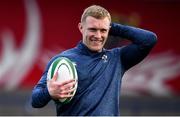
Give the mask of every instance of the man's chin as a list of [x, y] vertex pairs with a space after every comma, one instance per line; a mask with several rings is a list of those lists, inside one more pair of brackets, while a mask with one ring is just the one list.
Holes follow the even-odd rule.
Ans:
[[102, 48], [91, 48], [90, 50], [94, 52], [101, 52], [102, 50]]

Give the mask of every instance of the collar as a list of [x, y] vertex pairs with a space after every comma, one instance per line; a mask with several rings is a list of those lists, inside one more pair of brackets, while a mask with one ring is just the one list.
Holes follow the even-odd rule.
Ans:
[[102, 52], [96, 52], [89, 49], [82, 41], [82, 40], [78, 43], [77, 47], [83, 54], [92, 56], [96, 56], [101, 55], [105, 53], [106, 49], [104, 49], [103, 47]]

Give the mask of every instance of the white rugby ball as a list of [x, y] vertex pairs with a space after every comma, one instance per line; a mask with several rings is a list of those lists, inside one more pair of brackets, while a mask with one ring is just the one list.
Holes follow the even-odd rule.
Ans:
[[[47, 80], [52, 79], [52, 77], [56, 74], [54, 73], [58, 72], [58, 77], [56, 81], [58, 82], [62, 82], [61, 83], [66, 81], [68, 80], [75, 79], [76, 83], [74, 87], [75, 89], [75, 91], [71, 93], [73, 93], [73, 96], [74, 96], [77, 89], [77, 78], [78, 80], [77, 71], [75, 65], [71, 60], [65, 57], [60, 57], [56, 59], [51, 65], [48, 71], [47, 76]], [[66, 103], [70, 102], [73, 97], [70, 98], [66, 98], [60, 99], [58, 100], [62, 103]]]

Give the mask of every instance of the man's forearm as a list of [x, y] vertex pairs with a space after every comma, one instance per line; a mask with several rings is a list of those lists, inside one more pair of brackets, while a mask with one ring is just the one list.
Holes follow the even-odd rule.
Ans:
[[150, 51], [156, 43], [157, 42], [157, 38], [155, 34], [153, 32], [145, 30], [142, 29], [129, 26], [126, 26], [119, 24], [112, 23], [111, 28], [109, 34], [114, 36], [118, 36], [129, 40], [133, 43], [124, 47], [121, 51], [121, 57], [122, 63], [124, 67], [125, 71], [126, 70], [135, 65], [141, 61], [148, 55]]
[[111, 27], [109, 34], [114, 36], [118, 36], [124, 38], [125, 38], [131, 41], [135, 44], [136, 44], [148, 47], [149, 46], [151, 48], [156, 43], [157, 39], [156, 33], [155, 35], [153, 32], [142, 29], [129, 26], [119, 24], [115, 23], [113, 23], [112, 22]]
[[43, 87], [37, 86], [33, 89], [32, 94], [32, 96], [31, 105], [36, 108], [40, 108], [44, 106], [51, 100], [51, 96], [49, 94], [47, 87]]

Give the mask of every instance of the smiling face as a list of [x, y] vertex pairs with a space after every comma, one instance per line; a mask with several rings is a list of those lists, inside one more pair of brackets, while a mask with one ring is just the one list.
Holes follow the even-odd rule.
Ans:
[[101, 52], [104, 45], [107, 39], [109, 30], [110, 28], [110, 21], [108, 17], [98, 19], [91, 16], [87, 16], [85, 21], [80, 23], [79, 24], [79, 29], [82, 34], [83, 38], [83, 42], [90, 50], [98, 52]]

